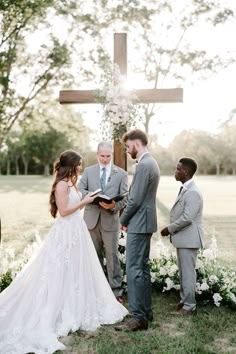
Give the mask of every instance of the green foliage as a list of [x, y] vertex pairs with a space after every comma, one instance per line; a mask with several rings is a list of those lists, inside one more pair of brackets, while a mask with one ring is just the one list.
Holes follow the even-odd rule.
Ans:
[[[68, 51], [66, 46], [59, 43], [58, 39], [51, 37], [51, 42], [42, 45], [37, 56], [32, 55], [28, 50], [27, 40], [31, 34], [38, 26], [39, 21], [41, 27], [46, 26], [48, 10], [54, 5], [54, 1], [50, 0], [36, 1], [25, 0], [21, 1], [5, 1], [1, 3], [0, 10], [1, 25], [0, 46], [0, 94], [1, 98], [0, 111], [0, 146], [16, 121], [24, 120], [23, 112], [26, 110], [30, 102], [42, 91], [48, 86], [49, 82], [57, 80], [58, 74], [58, 70], [68, 62]], [[22, 87], [22, 82], [29, 82], [28, 90], [24, 87], [24, 93], [20, 92], [19, 87]]]
[[9, 286], [13, 279], [12, 278], [12, 274], [10, 270], [8, 270], [8, 271], [0, 276], [0, 292], [4, 291], [3, 290]]

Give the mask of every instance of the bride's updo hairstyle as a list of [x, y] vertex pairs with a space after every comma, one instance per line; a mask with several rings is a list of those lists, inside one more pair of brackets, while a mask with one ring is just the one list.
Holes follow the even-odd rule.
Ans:
[[62, 152], [58, 160], [55, 161], [54, 166], [54, 179], [51, 190], [49, 202], [50, 206], [50, 211], [51, 215], [55, 218], [56, 217], [58, 208], [57, 209], [55, 194], [56, 185], [57, 185], [59, 181], [63, 181], [62, 180], [66, 182], [70, 180], [74, 186], [76, 185], [78, 177], [77, 173], [76, 168], [81, 164], [82, 158], [78, 153], [72, 150], [69, 150]]

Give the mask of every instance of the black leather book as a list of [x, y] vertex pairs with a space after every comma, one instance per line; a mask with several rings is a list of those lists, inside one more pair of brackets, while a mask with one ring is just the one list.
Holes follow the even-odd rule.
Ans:
[[112, 203], [113, 199], [115, 202], [122, 200], [127, 194], [128, 196], [128, 192], [126, 192], [115, 196], [111, 198], [105, 195], [101, 195], [101, 194], [96, 197], [93, 202], [93, 204], [99, 204], [99, 202], [103, 202], [107, 204], [108, 204]]

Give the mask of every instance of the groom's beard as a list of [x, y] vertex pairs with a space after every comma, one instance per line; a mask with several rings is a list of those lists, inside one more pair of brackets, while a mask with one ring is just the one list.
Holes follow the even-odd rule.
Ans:
[[138, 151], [137, 153], [137, 151], [135, 147], [134, 146], [130, 154], [130, 156], [133, 158], [131, 159], [136, 159]]

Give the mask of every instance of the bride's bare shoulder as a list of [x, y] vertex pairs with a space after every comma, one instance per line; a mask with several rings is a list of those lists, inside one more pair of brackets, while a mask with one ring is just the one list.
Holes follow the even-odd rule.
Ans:
[[63, 191], [63, 192], [68, 190], [69, 186], [69, 185], [68, 181], [62, 180], [58, 182], [56, 186], [56, 191]]

